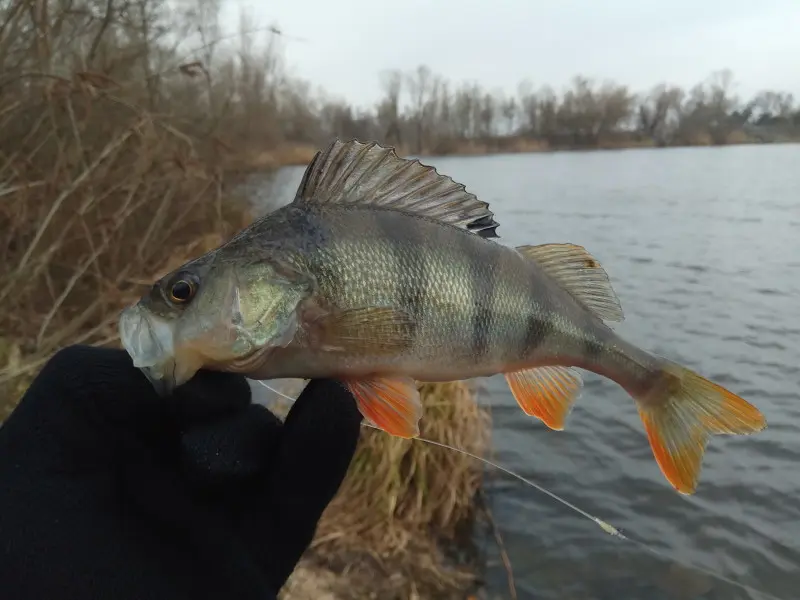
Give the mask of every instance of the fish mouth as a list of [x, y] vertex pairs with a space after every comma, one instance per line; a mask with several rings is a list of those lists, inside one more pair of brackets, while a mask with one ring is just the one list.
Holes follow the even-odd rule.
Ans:
[[136, 304], [124, 309], [119, 319], [119, 331], [122, 344], [133, 360], [133, 365], [141, 370], [161, 397], [170, 395], [175, 388], [183, 382], [178, 380], [173, 331], [169, 323], [145, 311], [140, 305]]
[[163, 363], [155, 367], [140, 367], [140, 369], [151, 384], [156, 392], [161, 397], [166, 397], [171, 395], [174, 390], [179, 384], [175, 374], [176, 365], [174, 359]]

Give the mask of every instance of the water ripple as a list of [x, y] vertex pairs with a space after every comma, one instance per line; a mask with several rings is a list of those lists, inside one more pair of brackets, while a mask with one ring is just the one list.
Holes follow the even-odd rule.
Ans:
[[[562, 432], [554, 432], [521, 412], [501, 376], [487, 379], [481, 402], [493, 406], [495, 459], [656, 549], [788, 600], [797, 597], [800, 539], [800, 331], [798, 320], [800, 278], [787, 276], [800, 267], [800, 245], [797, 192], [800, 187], [800, 146], [778, 145], [612, 152], [535, 154], [427, 161], [492, 201], [504, 245], [565, 241], [584, 245], [604, 264], [621, 299], [627, 319], [616, 328], [621, 335], [655, 353], [688, 365], [760, 406], [770, 427], [753, 437], [715, 437], [709, 444], [697, 493], [689, 498], [674, 493], [657, 467], [632, 400], [617, 386], [589, 373], [583, 394]], [[731, 600], [756, 598], [737, 588], [643, 551], [635, 545], [604, 534], [596, 525], [518, 481], [493, 474], [486, 480], [493, 511], [515, 572], [519, 597], [566, 600]], [[506, 574], [498, 558], [487, 573], [491, 597], [507, 597]], [[303, 171], [291, 170], [292, 183], [285, 186], [289, 198]]]
[[[535, 232], [547, 231], [544, 241], [561, 240], [584, 245], [603, 262], [623, 303], [627, 320], [616, 329], [625, 337], [657, 354], [682, 362], [757, 404], [766, 414], [770, 428], [753, 437], [716, 437], [709, 443], [697, 495], [687, 498], [674, 493], [657, 467], [632, 400], [614, 384], [587, 375], [585, 391], [562, 432], [553, 432], [520, 412], [501, 377], [486, 380], [494, 409], [496, 459], [657, 549], [787, 599], [795, 597], [800, 553], [800, 333], [797, 317], [799, 287], [786, 271], [800, 267], [800, 238], [796, 232], [798, 203], [790, 200], [800, 188], [800, 146], [715, 152], [711, 150], [612, 153], [591, 159], [584, 155], [506, 157], [482, 169], [482, 161], [448, 161], [447, 171], [457, 179], [500, 198], [493, 205], [506, 244], [536, 243]], [[663, 600], [689, 597], [687, 590], [706, 592], [703, 598], [731, 599], [752, 597], [738, 589], [641, 552], [636, 546], [610, 538], [574, 513], [520, 483], [492, 478], [491, 501], [515, 571], [520, 597]], [[538, 198], [559, 198], [557, 211], [550, 210], [546, 200], [534, 207], [526, 196], [509, 194], [508, 180], [515, 180], [515, 190], [537, 189]], [[500, 566], [490, 570], [489, 581], [500, 596], [504, 594], [505, 574]], [[555, 159], [569, 166], [569, 179], [554, 177], [549, 170]], [[759, 156], [771, 164], [772, 181], [760, 177]]]

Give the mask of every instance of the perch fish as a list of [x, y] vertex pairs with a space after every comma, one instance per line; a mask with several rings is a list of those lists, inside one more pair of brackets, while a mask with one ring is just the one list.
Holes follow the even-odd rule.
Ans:
[[450, 381], [503, 373], [521, 410], [559, 431], [582, 388], [581, 368], [615, 381], [634, 399], [657, 463], [669, 483], [682, 494], [695, 492], [706, 444], [711, 434], [750, 434], [767, 426], [762, 413], [745, 400], [686, 368], [625, 341], [605, 323], [623, 320], [622, 308], [601, 264], [581, 246], [561, 242], [510, 248], [495, 241], [497, 224], [488, 206], [449, 177], [378, 144], [336, 140], [310, 162], [292, 202], [253, 223], [224, 244], [158, 280], [140, 301], [124, 310], [119, 323], [122, 342], [136, 364], [161, 393], [168, 393], [203, 368], [239, 373], [254, 379], [291, 378], [335, 378], [352, 391], [363, 417], [392, 436], [417, 437], [422, 408], [415, 381]]

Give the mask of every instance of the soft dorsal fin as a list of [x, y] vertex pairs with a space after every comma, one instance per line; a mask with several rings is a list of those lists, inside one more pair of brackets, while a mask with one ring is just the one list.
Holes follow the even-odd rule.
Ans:
[[517, 247], [517, 252], [534, 261], [552, 278], [597, 316], [605, 321], [622, 321], [624, 317], [620, 302], [609, 280], [607, 273], [598, 261], [583, 247], [571, 244], [545, 244], [533, 246], [529, 245]]
[[317, 153], [305, 171], [294, 201], [296, 203], [332, 203], [354, 206], [371, 206], [416, 214], [466, 229], [486, 238], [495, 238], [498, 225], [486, 202], [479, 201], [474, 194], [466, 192], [465, 186], [444, 175], [439, 174], [434, 167], [423, 165], [417, 160], [400, 158], [393, 148], [381, 146], [375, 142], [365, 143], [354, 140], [344, 142], [336, 140], [324, 150]]

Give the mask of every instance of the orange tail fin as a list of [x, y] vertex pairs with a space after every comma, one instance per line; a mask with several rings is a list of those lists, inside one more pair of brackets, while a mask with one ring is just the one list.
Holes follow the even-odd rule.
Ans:
[[677, 364], [665, 361], [662, 383], [643, 397], [636, 398], [640, 415], [656, 460], [663, 474], [676, 490], [684, 494], [692, 494], [696, 489], [708, 438], [714, 434], [751, 434], [766, 428], [766, 421], [762, 413], [748, 402], [724, 388]]

